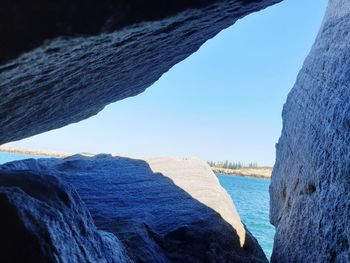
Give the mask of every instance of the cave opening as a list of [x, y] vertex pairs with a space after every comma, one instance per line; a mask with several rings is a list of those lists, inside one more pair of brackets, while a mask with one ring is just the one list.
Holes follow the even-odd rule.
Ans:
[[[275, 145], [282, 129], [281, 110], [298, 72], [313, 43], [323, 16], [327, 1], [320, 1], [317, 7], [309, 0], [301, 11], [299, 2], [287, 0], [258, 13], [251, 14], [203, 45], [200, 50], [173, 68], [143, 94], [110, 105], [101, 113], [84, 121], [26, 139], [7, 144], [12, 147], [41, 149], [60, 152], [89, 153], [107, 152], [122, 156], [141, 158], [153, 156], [179, 156], [184, 159], [195, 155], [209, 162], [223, 163], [227, 160], [246, 165], [250, 164], [266, 167], [272, 167], [275, 160]], [[269, 224], [268, 213], [269, 198], [268, 193], [269, 179], [258, 179], [239, 177], [234, 177], [218, 174], [220, 182], [232, 197], [244, 222], [262, 246], [266, 255], [270, 258], [273, 242], [273, 227]], [[311, 184], [308, 192], [313, 193], [317, 189]], [[62, 137], [67, 140], [62, 143]]]

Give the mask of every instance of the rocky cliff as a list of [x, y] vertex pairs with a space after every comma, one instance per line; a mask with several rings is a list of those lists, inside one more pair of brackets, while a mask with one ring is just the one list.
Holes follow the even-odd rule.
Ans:
[[[267, 262], [265, 256], [257, 242], [245, 228], [241, 221], [231, 200], [207, 164], [197, 159], [183, 160], [172, 158], [158, 158], [145, 161], [104, 155], [93, 157], [74, 156], [64, 159], [46, 159], [17, 161], [0, 166], [0, 197], [5, 193], [10, 200], [4, 203], [0, 201], [1, 211], [11, 202], [13, 214], [6, 213], [7, 222], [12, 221], [14, 214], [20, 214], [16, 219], [24, 232], [29, 232], [33, 240], [40, 245], [47, 247], [51, 244], [55, 249], [44, 251], [53, 260], [49, 262], [68, 262], [55, 259], [61, 257], [66, 258], [68, 253], [72, 253], [71, 262], [88, 262], [79, 258], [79, 250], [86, 259], [91, 253], [95, 258], [101, 256], [101, 260], [90, 260], [90, 262], [124, 262], [116, 259], [119, 255], [126, 255], [120, 258], [128, 263], [130, 259], [137, 262]], [[115, 234], [109, 234], [110, 242], [106, 249], [103, 245], [103, 236], [108, 236], [105, 231], [101, 238], [91, 222], [90, 215], [78, 197], [69, 185], [74, 187], [89, 210], [98, 228]], [[0, 227], [6, 227], [9, 234], [13, 234], [17, 227], [12, 223]], [[57, 188], [57, 177], [64, 181]], [[9, 237], [1, 235], [0, 239], [5, 242]], [[54, 211], [48, 216], [46, 211]], [[25, 244], [26, 249], [31, 244]]]
[[272, 262], [350, 262], [350, 129], [350, 2], [346, 0], [331, 0], [322, 26], [315, 43], [300, 72], [295, 85], [289, 95], [283, 110], [283, 131], [277, 147], [277, 161], [273, 172], [270, 190], [271, 203], [270, 218], [276, 229], [276, 233], [272, 258]]
[[252, 12], [260, 10], [281, 0], [192, 0], [188, 1], [180, 0], [163, 1], [157, 0], [146, 1], [135, 0], [125, 1], [103, 0], [43, 1], [35, 5], [30, 2], [14, 0], [7, 0], [2, 5], [0, 12], [0, 86], [0, 144], [27, 137], [82, 120], [96, 114], [108, 104], [141, 93], [174, 65], [198, 50], [205, 41], [213, 37], [223, 29], [233, 24], [238, 19]]

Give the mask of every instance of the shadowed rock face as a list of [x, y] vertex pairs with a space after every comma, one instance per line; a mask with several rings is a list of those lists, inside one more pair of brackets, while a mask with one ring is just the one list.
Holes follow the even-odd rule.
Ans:
[[44, 174], [57, 176], [62, 180], [73, 185], [90, 211], [98, 228], [111, 232], [122, 242], [129, 256], [137, 262], [260, 262], [267, 262], [265, 256], [257, 242], [244, 227], [229, 196], [220, 185], [218, 180], [207, 164], [196, 159], [182, 160], [171, 158], [161, 158], [144, 161], [125, 158], [113, 158], [107, 155], [101, 155], [91, 158], [75, 156], [64, 159], [47, 159], [18, 161], [0, 166], [0, 171], [29, 170], [34, 174]]
[[277, 229], [272, 258], [272, 262], [350, 262], [350, 83], [350, 2], [346, 0], [331, 0], [323, 24], [316, 41], [300, 72], [296, 83], [289, 95], [283, 111], [283, 131], [277, 147], [277, 161], [274, 168], [270, 190], [271, 204], [270, 209], [270, 219]]
[[42, 45], [45, 40], [63, 36], [82, 36], [97, 35], [103, 32], [110, 32], [132, 24], [147, 20], [149, 21], [163, 18], [192, 7], [194, 8], [204, 6], [214, 1], [206, 0], [202, 1], [198, 0], [188, 0], [168, 1], [150, 0], [148, 1], [136, 0], [127, 1], [123, 0], [102, 0], [98, 1], [92, 0], [85, 0], [63, 1], [58, 0], [46, 1], [39, 1], [34, 5], [30, 2], [15, 0], [4, 0], [0, 12], [0, 21], [1, 25], [6, 25], [0, 27], [0, 34], [5, 41], [0, 42], [0, 61], [3, 62], [17, 56], [21, 53]]
[[121, 262], [125, 263], [132, 262], [126, 254], [122, 244], [113, 234], [97, 230], [87, 209], [76, 193], [70, 186], [51, 176], [32, 173], [28, 171], [16, 172], [2, 171], [0, 173], [0, 207], [1, 211], [0, 224], [0, 262], [95, 262]]
[[0, 32], [2, 36], [0, 58], [0, 129], [0, 144], [27, 137], [85, 119], [97, 113], [110, 103], [141, 93], [174, 65], [193, 53], [207, 40], [213, 37], [223, 29], [232, 25], [237, 19], [281, 0], [270, 0], [240, 1], [236, 0], [206, 1], [161, 1], [157, 0], [147, 1], [118, 1], [106, 0], [100, 1], [84, 0], [64, 1], [42, 1], [37, 5], [28, 4], [24, 1], [6, 0], [0, 12]]

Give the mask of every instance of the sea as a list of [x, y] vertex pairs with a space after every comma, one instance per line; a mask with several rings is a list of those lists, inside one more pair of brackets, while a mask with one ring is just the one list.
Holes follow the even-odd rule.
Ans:
[[270, 259], [272, 251], [275, 231], [274, 227], [269, 222], [269, 195], [268, 191], [270, 182], [270, 179], [265, 179], [217, 174], [217, 176], [221, 184], [230, 195], [243, 222], [257, 240], [264, 251], [268, 259]]
[[[265, 253], [268, 259], [270, 258], [272, 250], [274, 233], [275, 233], [274, 227], [269, 222], [269, 196], [268, 191], [270, 180], [268, 179], [261, 179], [246, 177], [217, 174], [217, 176], [221, 184], [230, 195], [243, 222], [258, 241]], [[10, 153], [0, 152], [0, 164], [12, 161], [33, 158], [46, 158], [43, 156], [35, 156], [24, 154]]]

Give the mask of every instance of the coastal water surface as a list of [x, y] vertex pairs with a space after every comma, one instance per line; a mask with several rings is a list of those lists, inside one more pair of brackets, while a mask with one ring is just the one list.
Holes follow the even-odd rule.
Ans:
[[217, 175], [221, 184], [226, 190], [229, 193], [235, 204], [242, 221], [244, 222], [247, 227], [257, 240], [263, 249], [268, 259], [270, 259], [273, 245], [273, 239], [275, 231], [273, 226], [269, 222], [269, 195], [268, 191], [270, 180], [268, 179], [261, 179], [237, 176], [230, 176], [219, 174]]
[[[270, 258], [272, 249], [274, 232], [273, 226], [269, 224], [269, 200], [268, 189], [270, 180], [266, 179], [258, 179], [246, 177], [232, 176], [217, 174], [219, 180], [222, 185], [231, 196], [241, 217], [241, 218], [251, 232], [259, 242], [268, 258]], [[34, 156], [25, 154], [9, 153], [0, 152], [0, 164], [12, 161], [30, 158], [41, 158], [41, 156]]]
[[14, 153], [0, 152], [0, 165], [5, 163], [7, 162], [11, 162], [11, 161], [27, 159], [32, 158], [38, 159], [39, 158], [49, 158], [46, 156], [37, 156], [25, 154]]

